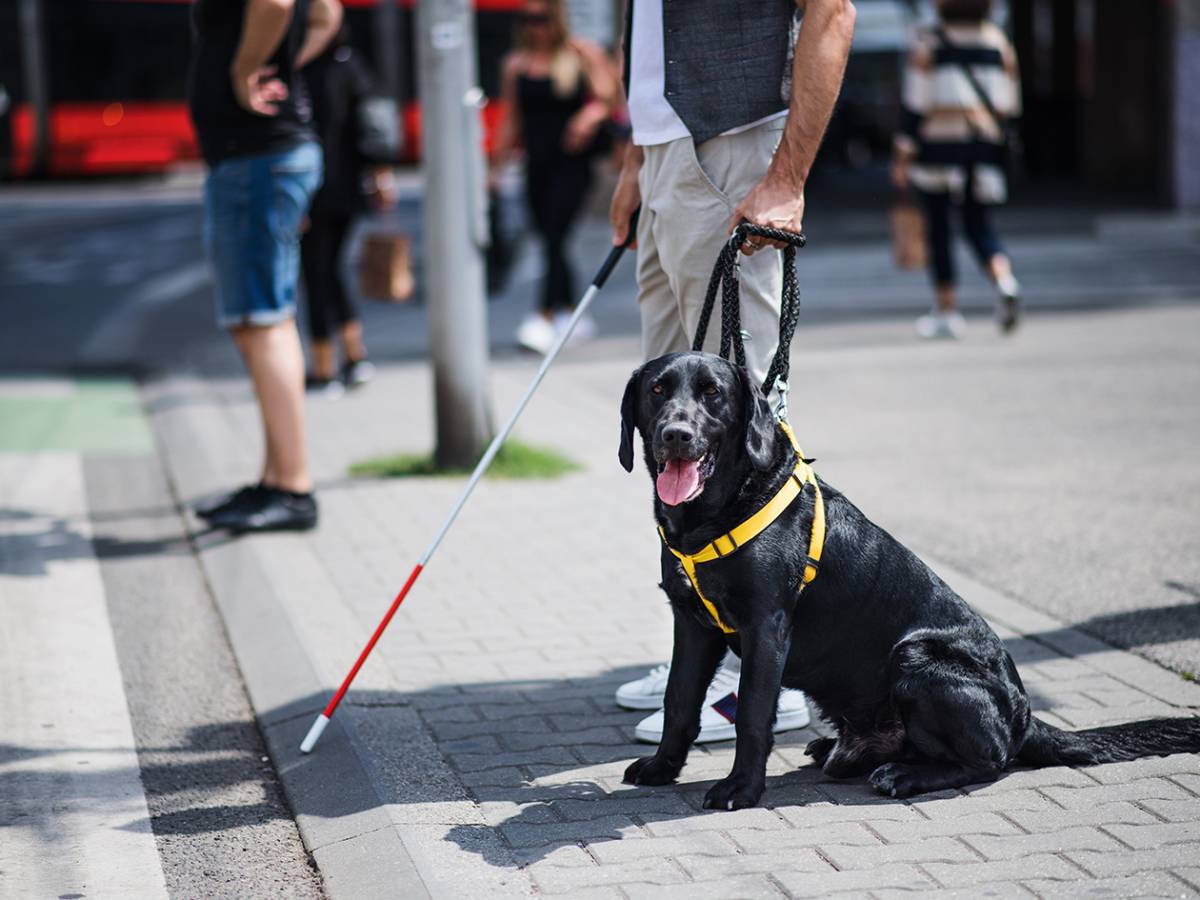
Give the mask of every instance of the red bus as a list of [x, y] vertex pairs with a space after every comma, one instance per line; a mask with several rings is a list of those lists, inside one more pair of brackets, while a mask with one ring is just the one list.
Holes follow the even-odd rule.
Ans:
[[[38, 0], [22, 3], [0, 0], [0, 177], [107, 175], [158, 172], [199, 156], [185, 101], [191, 35], [190, 0]], [[354, 44], [378, 78], [392, 70], [404, 128], [406, 159], [415, 160], [420, 145], [413, 34], [416, 0], [398, 0], [394, 16], [395, 42], [389, 47], [379, 39], [377, 0], [342, 0]], [[511, 44], [514, 19], [522, 0], [475, 0], [479, 80], [488, 97], [497, 97], [501, 59]], [[489, 143], [500, 110], [494, 101], [483, 110]], [[44, 121], [39, 121], [35, 80], [44, 90]], [[36, 10], [38, 21], [30, 22], [28, 10]]]

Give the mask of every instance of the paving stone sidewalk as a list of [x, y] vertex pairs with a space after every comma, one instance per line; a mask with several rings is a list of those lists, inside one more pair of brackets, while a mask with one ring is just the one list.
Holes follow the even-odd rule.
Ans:
[[[670, 613], [655, 587], [658, 553], [649, 513], [650, 487], [642, 472], [629, 477], [616, 465], [617, 399], [637, 356], [632, 342], [613, 340], [565, 358], [548, 379], [517, 430], [523, 440], [557, 447], [583, 464], [584, 471], [555, 482], [484, 482], [381, 643], [313, 758], [300, 759], [292, 749], [343, 674], [460, 490], [461, 480], [361, 481], [345, 477], [347, 463], [382, 452], [427, 450], [432, 427], [431, 385], [423, 365], [386, 367], [375, 384], [336, 403], [311, 403], [312, 443], [320, 485], [322, 527], [310, 535], [272, 535], [232, 541], [201, 533], [196, 540], [299, 823], [333, 896], [652, 898], [870, 896], [1200, 896], [1200, 756], [1186, 755], [1088, 768], [1016, 771], [994, 783], [897, 802], [876, 796], [861, 781], [829, 782], [802, 754], [813, 728], [779, 736], [762, 807], [733, 813], [701, 812], [703, 792], [732, 765], [732, 743], [696, 748], [678, 786], [650, 789], [621, 785], [623, 767], [650, 749], [631, 740], [639, 716], [613, 706], [612, 690], [670, 654]], [[801, 429], [822, 474], [908, 543], [992, 622], [1009, 644], [1040, 717], [1069, 728], [1200, 712], [1200, 686], [1129, 652], [1118, 651], [1040, 612], [988, 573], [939, 562], [940, 547], [906, 516], [936, 515], [925, 505], [913, 513], [902, 488], [881, 489], [887, 456], [864, 451], [887, 440], [888, 421], [845, 425], [859, 437], [834, 444], [829, 427]], [[180, 499], [191, 500], [253, 475], [257, 419], [242, 385], [180, 376], [149, 384], [145, 393]], [[883, 386], [867, 361], [890, 354], [986, 381], [1002, 349], [984, 337], [974, 350], [914, 347], [895, 325], [818, 332], [815, 337], [845, 347], [846, 378]], [[1041, 320], [1047, 355], [1059, 338], [1116, 342], [1127, 319]], [[532, 362], [517, 358], [493, 367], [494, 408], [503, 415], [533, 374]], [[830, 351], [796, 355], [793, 372], [799, 386], [831, 378]], [[1021, 423], [983, 424], [949, 398], [946, 411], [959, 428], [1022, 428]], [[1164, 334], [1197, 325], [1200, 310], [1162, 313]], [[359, 771], [369, 788], [324, 783]], [[1047, 527], [1026, 513], [1030, 530]]]

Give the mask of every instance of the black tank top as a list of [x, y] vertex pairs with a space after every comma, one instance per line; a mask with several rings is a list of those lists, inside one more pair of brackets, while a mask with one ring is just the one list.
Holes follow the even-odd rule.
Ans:
[[278, 115], [262, 116], [246, 111], [236, 102], [229, 71], [240, 42], [244, 16], [249, 0], [196, 0], [192, 12], [194, 43], [188, 92], [190, 110], [202, 153], [209, 166], [215, 166], [226, 158], [281, 152], [316, 138], [311, 126], [311, 107], [303, 80], [293, 65], [306, 35], [309, 0], [296, 0], [288, 27], [269, 63], [277, 68], [276, 76], [288, 86], [288, 98], [278, 104]]
[[573, 90], [564, 97], [557, 94], [549, 77], [532, 77], [521, 74], [518, 83], [518, 101], [523, 129], [522, 137], [527, 158], [533, 162], [558, 159], [568, 155], [562, 145], [564, 133], [569, 119], [585, 104], [584, 79], [580, 76]]

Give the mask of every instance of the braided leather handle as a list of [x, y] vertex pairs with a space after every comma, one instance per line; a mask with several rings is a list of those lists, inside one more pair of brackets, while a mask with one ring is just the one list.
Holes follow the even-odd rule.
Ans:
[[783, 242], [793, 247], [802, 248], [806, 245], [807, 239], [804, 233], [787, 231], [767, 226], [756, 225], [744, 221], [735, 228], [730, 243], [740, 247], [747, 237], [752, 235]]

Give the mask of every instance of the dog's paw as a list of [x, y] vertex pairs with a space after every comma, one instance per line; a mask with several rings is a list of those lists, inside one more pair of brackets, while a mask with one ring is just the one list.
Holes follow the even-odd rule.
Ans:
[[902, 763], [891, 762], [882, 765], [875, 769], [869, 777], [869, 783], [878, 793], [897, 799], [907, 798], [918, 792], [915, 778], [909, 767]]
[[832, 737], [821, 737], [809, 742], [805, 749], [805, 753], [815, 761], [818, 766], [823, 766], [837, 743], [837, 739]]
[[682, 767], [668, 762], [655, 755], [641, 758], [629, 765], [625, 771], [622, 781], [627, 784], [654, 786], [670, 784], [676, 779]]
[[761, 780], [752, 784], [745, 779], [731, 775], [713, 785], [706, 794], [703, 804], [704, 809], [737, 810], [756, 806], [764, 790]]

